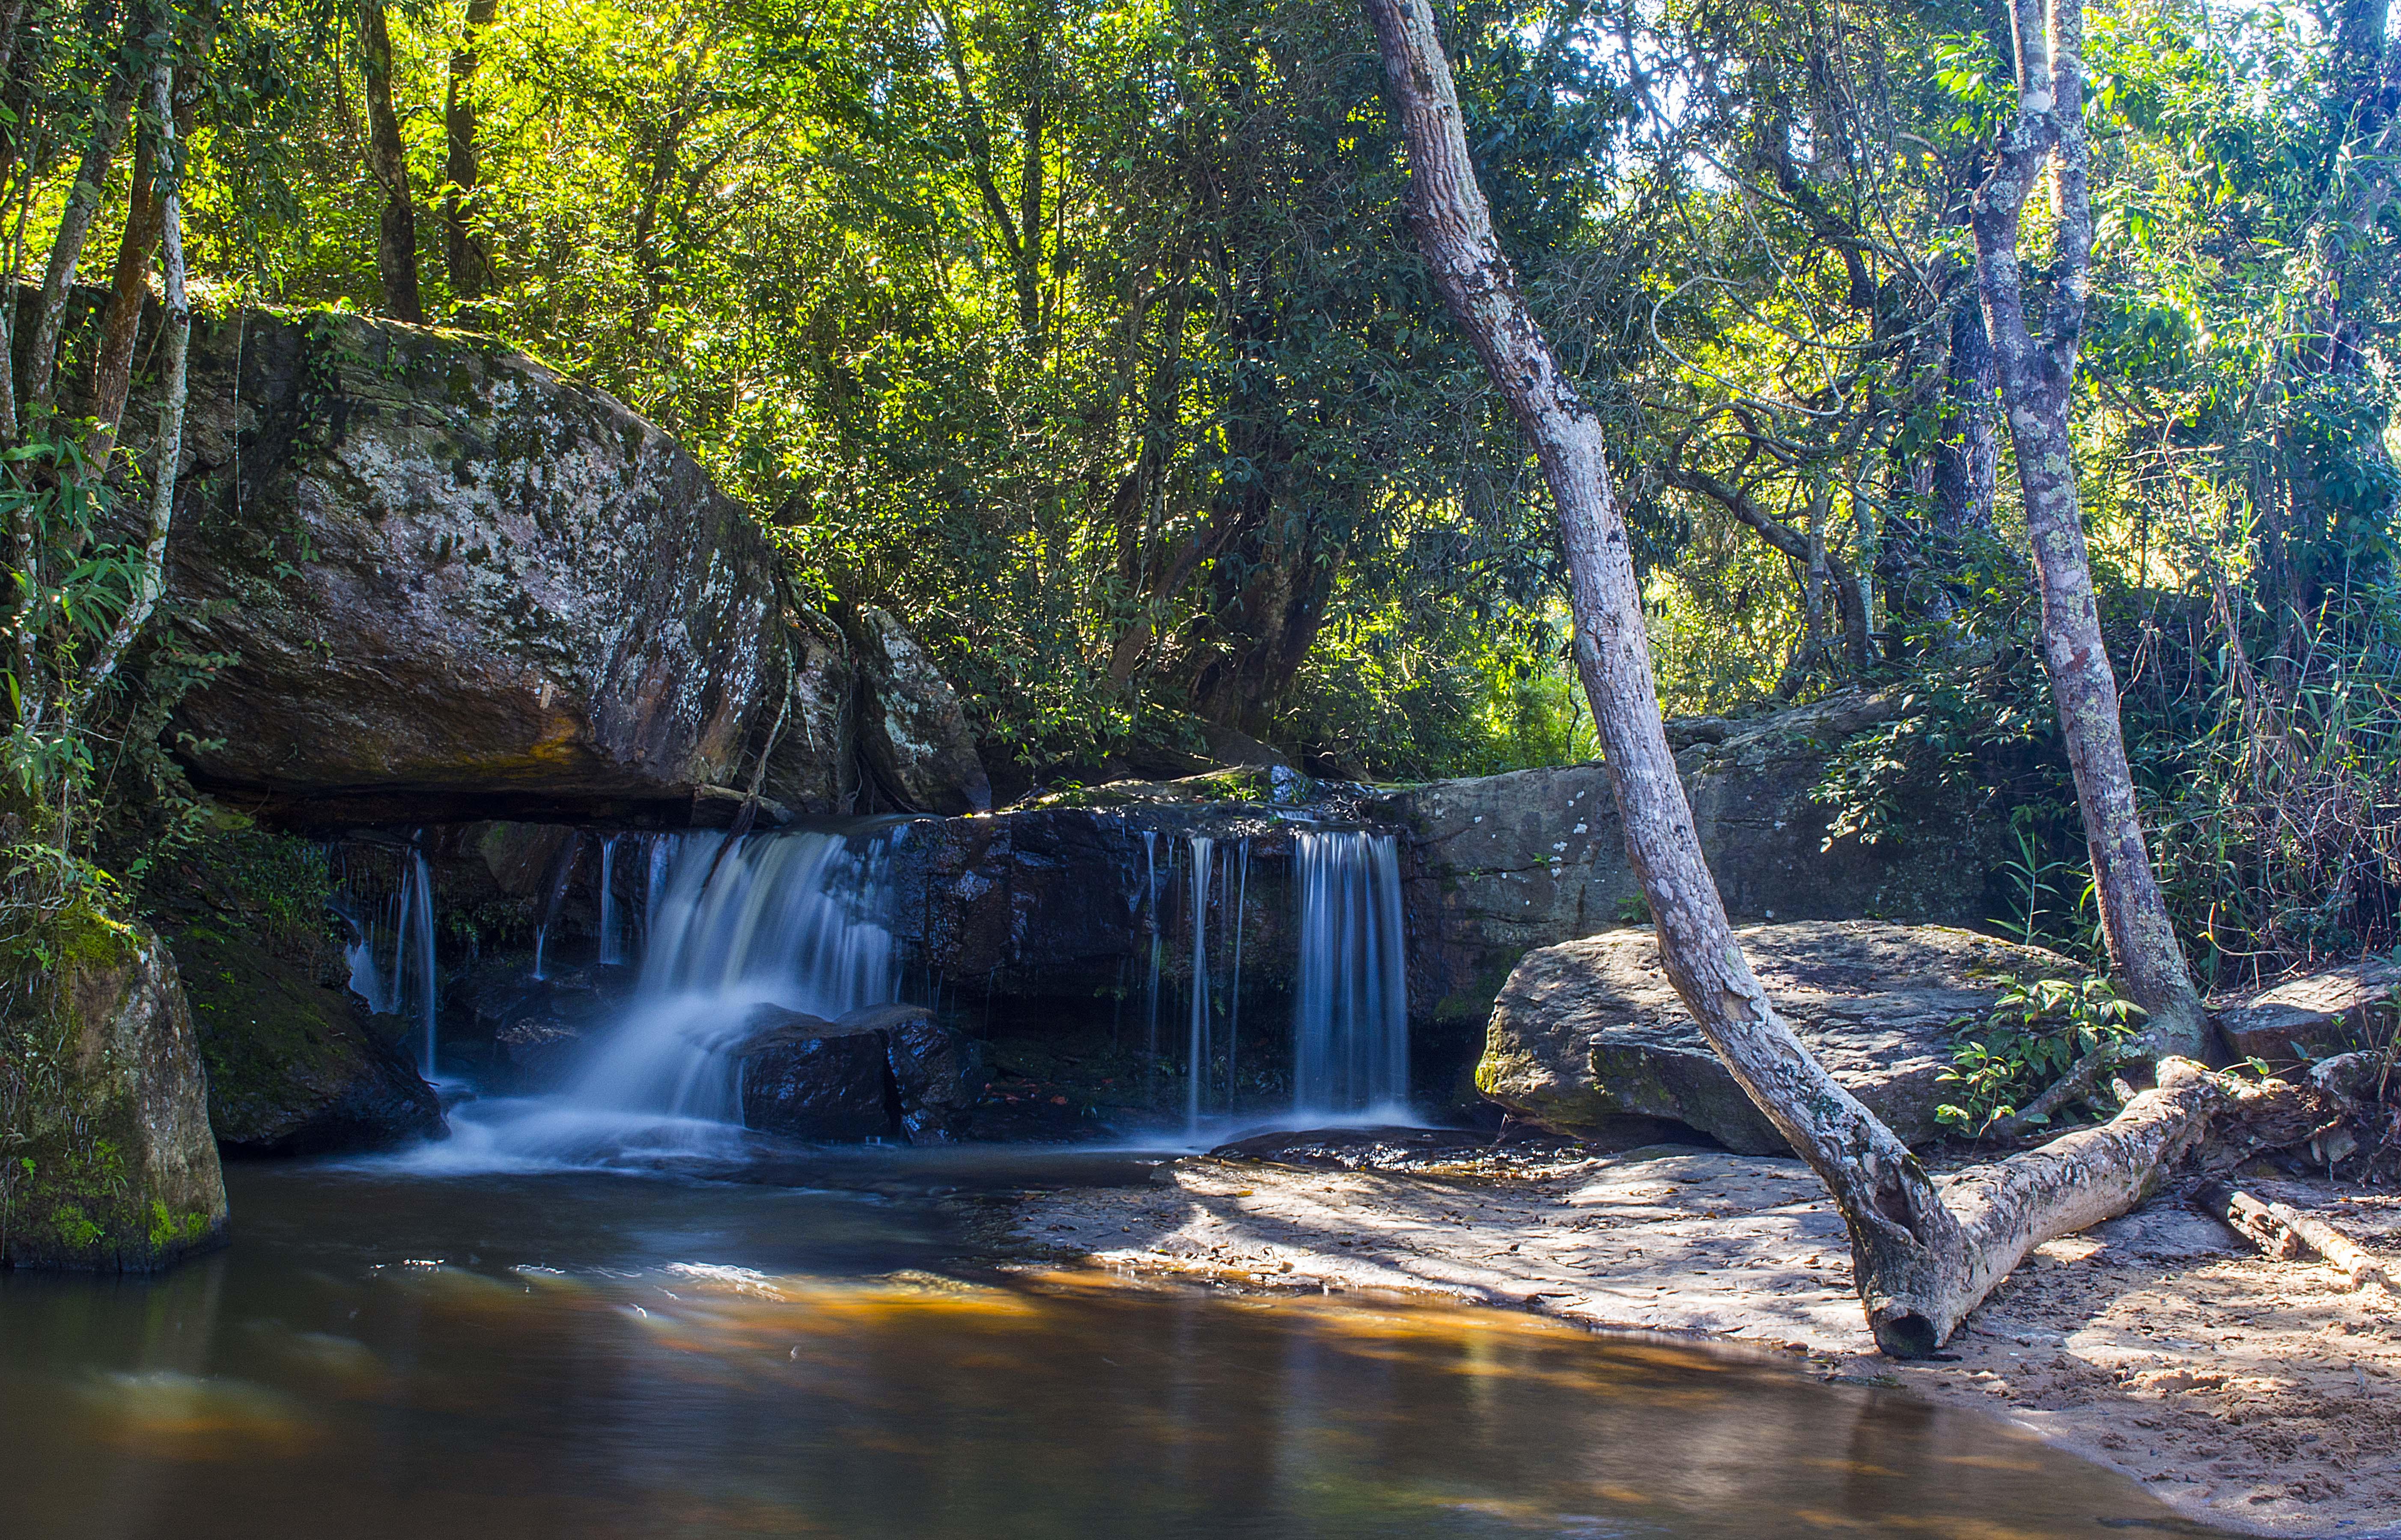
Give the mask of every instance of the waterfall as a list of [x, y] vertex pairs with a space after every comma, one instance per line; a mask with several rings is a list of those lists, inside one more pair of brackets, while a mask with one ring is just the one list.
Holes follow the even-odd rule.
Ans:
[[1294, 1005], [1296, 1110], [1307, 1116], [1385, 1111], [1403, 1116], [1408, 1092], [1406, 1008], [1397, 853], [1393, 835], [1355, 831], [1310, 831], [1296, 835], [1296, 876], [1299, 896], [1298, 966]]
[[451, 1111], [452, 1138], [405, 1157], [418, 1169], [448, 1172], [649, 1167], [663, 1160], [737, 1158], [742, 1147], [738, 1063], [731, 1053], [762, 1004], [834, 1019], [853, 1010], [899, 998], [899, 972], [888, 916], [893, 896], [889, 855], [908, 832], [906, 821], [887, 820], [863, 832], [692, 833], [658, 835], [648, 850], [650, 876], [633, 997], [586, 1047], [581, 1070], [556, 1093], [469, 1101]]
[[1192, 867], [1191, 911], [1191, 939], [1192, 942], [1187, 1074], [1187, 1121], [1197, 1125], [1203, 1108], [1204, 1090], [1210, 1078], [1212, 1025], [1207, 928], [1214, 840], [1208, 835], [1192, 835], [1190, 839]]
[[[435, 1077], [437, 1058], [438, 978], [435, 955], [432, 885], [429, 863], [421, 849], [412, 846], [401, 861], [402, 883], [377, 922], [368, 920], [374, 911], [350, 889], [347, 874], [331, 905], [350, 927], [356, 938], [345, 950], [350, 970], [349, 987], [363, 998], [371, 1013], [402, 1015], [418, 1024], [419, 1071], [429, 1079]], [[378, 932], [388, 925], [391, 938], [391, 961], [388, 970], [382, 967], [377, 954]]]
[[899, 980], [890, 926], [889, 852], [902, 827], [876, 832], [856, 845], [843, 833], [820, 832], [746, 836], [727, 849], [727, 835], [690, 834], [662, 840], [661, 886], [651, 897], [654, 918], [644, 945], [635, 1005], [569, 1092], [574, 1100], [597, 1107], [652, 1110], [687, 1118], [735, 1123], [740, 1118], [736, 1065], [727, 1052], [755, 1008], [766, 1003], [831, 1020], [863, 1006], [897, 999]]
[[1229, 1113], [1239, 1111], [1238, 1045], [1241, 1006], [1244, 917], [1246, 911], [1250, 846], [1248, 838], [1238, 840], [1234, 855], [1236, 863], [1235, 904], [1233, 917], [1233, 945], [1227, 1036], [1227, 1106]]
[[612, 833], [602, 841], [599, 880], [599, 928], [597, 962], [603, 966], [622, 962], [622, 943], [619, 910], [613, 885], [614, 854], [620, 836]]

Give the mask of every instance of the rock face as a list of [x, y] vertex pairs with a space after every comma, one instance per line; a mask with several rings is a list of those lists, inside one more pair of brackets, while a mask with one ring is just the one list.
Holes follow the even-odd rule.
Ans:
[[348, 991], [327, 984], [314, 970], [276, 955], [251, 937], [199, 922], [179, 928], [172, 943], [184, 973], [208, 1079], [209, 1119], [221, 1149], [245, 1155], [295, 1155], [377, 1148], [442, 1134], [446, 1126], [438, 1096], [394, 1038], [372, 1024]]
[[[1963, 926], [1987, 918], [1988, 833], [1955, 807], [1907, 807], [1900, 835], [1868, 847], [1848, 840], [1826, 849], [1829, 813], [1811, 800], [1834, 746], [1893, 714], [1891, 701], [1856, 694], [1738, 723], [1712, 718], [1670, 725], [1698, 833], [1730, 913], [1741, 920], [1873, 919]], [[1530, 949], [1592, 934], [1630, 919], [1641, 891], [1626, 858], [1612, 794], [1601, 766], [1583, 765], [1432, 783], [1388, 799], [1383, 813], [1410, 829], [1406, 904], [1411, 939], [1412, 1016], [1427, 1021], [1481, 1024], [1508, 970]]]
[[905, 1134], [912, 1143], [939, 1142], [963, 1133], [981, 1086], [980, 1046], [918, 1006], [892, 1005], [852, 1011], [837, 1023], [766, 1005], [758, 1009], [745, 1026], [745, 1040], [735, 1053], [741, 1066], [741, 1104], [747, 1127], [808, 1140], [840, 1141]]
[[9, 1265], [123, 1271], [155, 1270], [217, 1240], [226, 1221], [226, 1202], [215, 1144], [211, 1137], [204, 1071], [173, 956], [156, 937], [141, 929], [117, 935], [94, 922], [69, 944], [51, 1009], [42, 1019], [10, 1024], [19, 1043], [36, 1051], [0, 1067], [0, 1088], [13, 1089], [7, 1159], [0, 1163], [0, 1260]]
[[[811, 648], [830, 629], [777, 597], [775, 557], [751, 520], [668, 436], [613, 400], [500, 346], [352, 316], [252, 313], [196, 328], [184, 487], [165, 598], [192, 646], [240, 659], [185, 700], [176, 722], [194, 777], [288, 821], [425, 821], [533, 810], [545, 817], [673, 816], [696, 788], [734, 780], [762, 744], [789, 680], [815, 692], [792, 711], [805, 728], [845, 708], [848, 691]], [[787, 752], [787, 794], [806, 797], [830, 779]]]
[[868, 687], [867, 708], [860, 727], [861, 745], [882, 790], [900, 809], [953, 816], [992, 809], [992, 789], [958, 696], [915, 638], [888, 612], [871, 606], [858, 609], [852, 630], [858, 666]]
[[[1782, 1153], [1786, 1146], [1703, 1040], [1665, 976], [1652, 930], [1629, 928], [1530, 952], [1514, 970], [1494, 1009], [1475, 1083], [1487, 1095], [1516, 1114], [1562, 1133], [1598, 1135], [1624, 1117], [1668, 1119], [1711, 1135], [1739, 1153]], [[2066, 975], [2073, 967], [2057, 955], [1957, 929], [1856, 921], [1757, 925], [1737, 929], [1737, 938], [1770, 997], [1821, 1063], [1908, 1143], [1936, 1135], [1935, 1107], [1948, 1096], [1938, 1077], [1952, 1060], [1955, 1021], [1989, 1011], [2006, 974]]]
[[2260, 1057], [2281, 1067], [2301, 1061], [2304, 1055], [2318, 1057], [2380, 1045], [2389, 1038], [2395, 1013], [2401, 1009], [2401, 956], [2367, 959], [2289, 980], [2256, 995], [2216, 1002], [2220, 1024], [2237, 1054]]

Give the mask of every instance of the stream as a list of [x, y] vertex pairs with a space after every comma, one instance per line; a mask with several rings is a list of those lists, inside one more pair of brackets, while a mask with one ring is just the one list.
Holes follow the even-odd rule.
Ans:
[[1504, 1312], [1337, 1297], [1293, 1303], [1090, 1276], [1007, 1281], [963, 1265], [965, 1189], [1144, 1181], [1147, 1164], [1123, 1154], [982, 1148], [820, 1151], [693, 1172], [439, 1174], [403, 1161], [229, 1166], [236, 1229], [231, 1245], [155, 1280], [0, 1273], [0, 1478], [10, 1536], [196, 1540], [217, 1536], [1945, 1536], [1967, 1540], [2196, 1532], [2127, 1480], [1988, 1421], [1870, 1387], [1822, 1384], [1751, 1357], [1643, 1340], [1604, 1338]]

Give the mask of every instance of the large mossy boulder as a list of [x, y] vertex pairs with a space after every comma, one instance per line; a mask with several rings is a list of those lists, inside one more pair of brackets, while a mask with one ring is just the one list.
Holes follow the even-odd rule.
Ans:
[[203, 1066], [173, 956], [155, 935], [73, 910], [56, 936], [46, 976], [15, 997], [11, 1017], [0, 1026], [0, 1264], [127, 1272], [157, 1269], [217, 1241], [228, 1211], [216, 1147], [211, 1135]]
[[195, 331], [184, 484], [165, 599], [189, 646], [236, 660], [185, 698], [173, 725], [194, 777], [285, 822], [426, 821], [510, 814], [671, 820], [697, 789], [729, 783], [784, 720], [780, 790], [803, 804], [837, 780], [845, 748], [824, 730], [850, 711], [848, 676], [825, 663], [832, 628], [778, 595], [775, 557], [754, 521], [668, 435], [610, 397], [491, 341], [346, 315], [243, 311]]
[[[1484, 1094], [1519, 1117], [1572, 1136], [1606, 1136], [1628, 1118], [1671, 1120], [1710, 1135], [1739, 1153], [1783, 1153], [1787, 1147], [1703, 1039], [1666, 976], [1652, 928], [1624, 928], [1530, 952], [1513, 971], [1493, 1010], [1475, 1084]], [[2010, 976], [2064, 976], [2075, 969], [2058, 955], [1956, 928], [1853, 921], [1758, 925], [1738, 928], [1736, 936], [1770, 998], [1821, 1063], [1905, 1142], [1923, 1143], [1940, 1132], [1934, 1109], [1952, 1093], [1940, 1078], [1954, 1057], [1956, 1022], [1984, 1017]]]
[[197, 920], [180, 926], [172, 940], [187, 988], [208, 1079], [210, 1117], [220, 1148], [237, 1155], [281, 1156], [374, 1149], [446, 1132], [440, 1100], [395, 1036], [405, 1024], [391, 1017], [370, 1018], [356, 997], [325, 978], [322, 958], [285, 956], [253, 931], [219, 921]]
[[[1702, 849], [1731, 914], [1741, 920], [1877, 919], [1935, 925], [1979, 925], [1993, 912], [1987, 889], [1997, 854], [1989, 819], [1980, 824], [1970, 808], [1928, 797], [1898, 808], [1889, 832], [1874, 845], [1831, 837], [1831, 809], [1815, 800], [1834, 749], [1854, 734], [1891, 720], [1900, 707], [1893, 695], [1845, 692], [1814, 704], [1742, 720], [1694, 719], [1668, 724]], [[1411, 936], [1411, 1007], [1418, 1019], [1481, 1025], [1510, 970], [1529, 950], [1602, 931], [1638, 915], [1643, 902], [1604, 768], [1586, 764], [1430, 783], [1389, 798], [1384, 813], [1409, 830], [1406, 904]]]

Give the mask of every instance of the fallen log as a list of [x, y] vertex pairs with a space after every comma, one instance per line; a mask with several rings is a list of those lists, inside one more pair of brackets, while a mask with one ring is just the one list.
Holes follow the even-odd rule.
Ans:
[[2265, 1202], [2225, 1184], [2211, 1184], [2196, 1192], [2196, 1203], [2274, 1258], [2290, 1260], [2310, 1253], [2346, 1273], [2353, 1289], [2381, 1289], [2388, 1299], [2401, 1299], [2401, 1290], [2382, 1265], [2333, 1226], [2283, 1203]]

